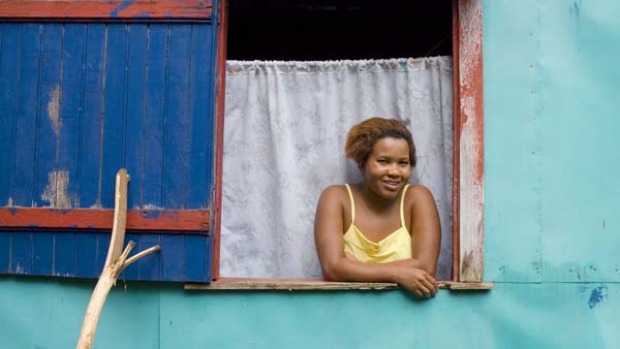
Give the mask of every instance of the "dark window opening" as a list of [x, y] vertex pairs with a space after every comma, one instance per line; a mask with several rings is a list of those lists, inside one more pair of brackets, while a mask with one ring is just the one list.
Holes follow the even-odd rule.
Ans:
[[229, 0], [228, 51], [228, 59], [235, 60], [329, 60], [352, 59], [378, 59], [452, 55], [452, 0], [385, 0], [380, 2], [365, 0], [309, 0], [301, 1], [279, 0]]

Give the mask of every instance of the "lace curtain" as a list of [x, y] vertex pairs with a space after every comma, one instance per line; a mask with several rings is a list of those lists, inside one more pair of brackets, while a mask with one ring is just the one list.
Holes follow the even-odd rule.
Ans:
[[351, 126], [371, 116], [393, 117], [404, 121], [412, 132], [418, 152], [418, 163], [409, 182], [425, 184], [434, 193], [440, 214], [442, 229], [442, 245], [438, 270], [438, 279], [449, 279], [451, 266], [452, 94], [452, 57], [432, 57], [434, 58], [319, 62], [227, 61], [221, 240], [221, 276], [228, 277], [288, 278], [322, 278], [314, 244], [313, 229], [315, 208], [320, 193], [327, 185], [357, 182], [361, 178], [355, 164], [344, 156], [344, 144], [347, 133]]

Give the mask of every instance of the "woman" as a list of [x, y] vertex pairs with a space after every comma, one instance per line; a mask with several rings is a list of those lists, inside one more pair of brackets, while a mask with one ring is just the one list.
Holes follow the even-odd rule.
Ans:
[[407, 184], [416, 161], [414, 144], [410, 132], [401, 121], [374, 117], [364, 121], [352, 128], [347, 137], [345, 152], [347, 156], [356, 162], [363, 178], [361, 183], [350, 185], [332, 185], [324, 190], [318, 202], [315, 220], [315, 243], [325, 279], [332, 281], [378, 282], [395, 282], [420, 297], [433, 297], [438, 290], [434, 278], [440, 244], [440, 223], [434, 199], [430, 191], [424, 186]]

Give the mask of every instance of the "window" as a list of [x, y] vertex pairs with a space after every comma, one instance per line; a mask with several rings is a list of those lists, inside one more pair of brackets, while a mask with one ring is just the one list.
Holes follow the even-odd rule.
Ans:
[[[125, 279], [205, 282], [219, 277], [219, 217], [221, 212], [222, 144], [226, 26], [227, 17], [221, 2], [204, 0], [179, 1], [165, 8], [156, 2], [92, 1], [52, 0], [41, 4], [14, 0], [0, 3], [0, 74], [2, 78], [0, 90], [0, 151], [9, 155], [0, 157], [0, 274], [48, 275], [78, 277], [97, 277], [105, 258], [112, 216], [114, 176], [119, 167], [127, 167], [132, 178], [129, 189], [128, 239], [137, 240], [139, 250], [161, 242], [162, 252], [147, 257], [125, 270]], [[455, 82], [455, 131], [454, 220], [454, 281], [482, 281], [483, 192], [481, 0], [453, 0]], [[444, 54], [448, 41], [432, 41], [440, 44], [425, 52]], [[327, 1], [315, 6], [346, 6], [357, 2]], [[337, 45], [324, 52], [335, 52]]]
[[[454, 57], [458, 67], [455, 71], [455, 97], [454, 101], [455, 119], [455, 164], [454, 187], [455, 198], [453, 210], [455, 218], [454, 243], [453, 280], [474, 282], [481, 281], [482, 275], [482, 133], [481, 27], [481, 6], [479, 2], [461, 1], [453, 3], [455, 32]], [[316, 47], [292, 34], [289, 42], [280, 49], [261, 41], [260, 36], [273, 37], [275, 31], [291, 32], [288, 27], [284, 31], [273, 18], [267, 20], [268, 15], [283, 21], [299, 22], [305, 19], [287, 15], [287, 11], [277, 12], [278, 6], [288, 8], [289, 13], [302, 7], [309, 7], [318, 13], [321, 6], [327, 7], [326, 12], [333, 11], [334, 23], [342, 25], [342, 16], [347, 16], [339, 10], [351, 5], [347, 1], [325, 4], [280, 4], [276, 1], [256, 2], [231, 1], [231, 6], [229, 53], [230, 58], [247, 58], [282, 59], [275, 54], [284, 54], [287, 59], [325, 59], [342, 58], [341, 46], [349, 47], [354, 45], [341, 45], [323, 41], [325, 49], [317, 53]], [[256, 6], [250, 10], [256, 15], [255, 21], [261, 21], [259, 33], [252, 37], [249, 44], [236, 46], [232, 42], [235, 31], [249, 30], [243, 26], [233, 26], [235, 7]], [[428, 51], [450, 52], [450, 40], [446, 43], [439, 40]], [[318, 20], [319, 14], [306, 20], [321, 23], [314, 28], [318, 30], [326, 22]], [[398, 44], [385, 39], [392, 45], [386, 45], [394, 49]], [[368, 58], [368, 52], [360, 52], [360, 57]], [[378, 50], [391, 56], [394, 52]], [[350, 38], [364, 38], [362, 34]], [[328, 33], [335, 28], [328, 28], [324, 33]], [[215, 276], [220, 271], [216, 264]], [[407, 5], [415, 6], [408, 1]], [[259, 47], [270, 47], [264, 50]], [[382, 18], [378, 15], [374, 20]], [[290, 48], [296, 46], [297, 51]], [[461, 210], [466, 216], [460, 215]]]

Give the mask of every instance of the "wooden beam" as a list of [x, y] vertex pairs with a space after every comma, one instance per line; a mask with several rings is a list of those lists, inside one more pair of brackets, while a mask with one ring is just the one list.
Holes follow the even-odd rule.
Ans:
[[[378, 283], [356, 282], [334, 282], [321, 280], [299, 279], [263, 279], [241, 278], [222, 278], [209, 284], [186, 284], [184, 289], [189, 290], [222, 291], [242, 291], [265, 290], [306, 291], [332, 291], [355, 290], [389, 290], [400, 289], [399, 285], [395, 283]], [[488, 282], [484, 283], [477, 282], [473, 283], [464, 283], [448, 281], [437, 281], [439, 289], [446, 289], [455, 291], [476, 290], [489, 290], [493, 288], [493, 284]]]
[[[111, 230], [114, 212], [113, 210], [87, 209], [71, 209], [67, 210], [38, 208], [0, 208], [0, 230], [10, 228], [76, 229], [96, 229]], [[208, 209], [202, 210], [132, 210], [127, 212], [127, 230], [138, 231], [159, 231], [200, 232], [205, 233], [209, 231], [209, 222], [210, 214]]]
[[213, 206], [213, 243], [212, 278], [215, 280], [219, 278], [220, 261], [220, 246], [222, 187], [223, 168], [224, 128], [225, 96], [226, 64], [227, 50], [228, 0], [220, 0], [219, 5], [217, 32], [216, 80], [215, 141], [215, 173]]
[[483, 277], [483, 248], [484, 244], [483, 195], [484, 146], [483, 141], [483, 63], [482, 40], [482, 0], [458, 0], [456, 17], [455, 76], [457, 82], [454, 93], [459, 95], [454, 115], [455, 121], [455, 154], [454, 182], [456, 199], [454, 207], [455, 241], [455, 260], [459, 263], [454, 267], [456, 281], [465, 282], [481, 282]]
[[119, 0], [0, 0], [0, 19], [7, 20], [30, 20], [34, 19], [49, 20], [76, 20], [89, 19], [112, 20], [210, 20], [212, 13], [212, 0], [206, 0], [135, 0], [131, 1]]
[[186, 284], [184, 289], [190, 290], [223, 291], [221, 290], [238, 291], [265, 290], [283, 290], [287, 291], [300, 290], [332, 291], [345, 290], [378, 290], [399, 289], [398, 285], [394, 283], [370, 283], [348, 282], [331, 282], [320, 280], [261, 279], [249, 279], [223, 278], [208, 284]]

